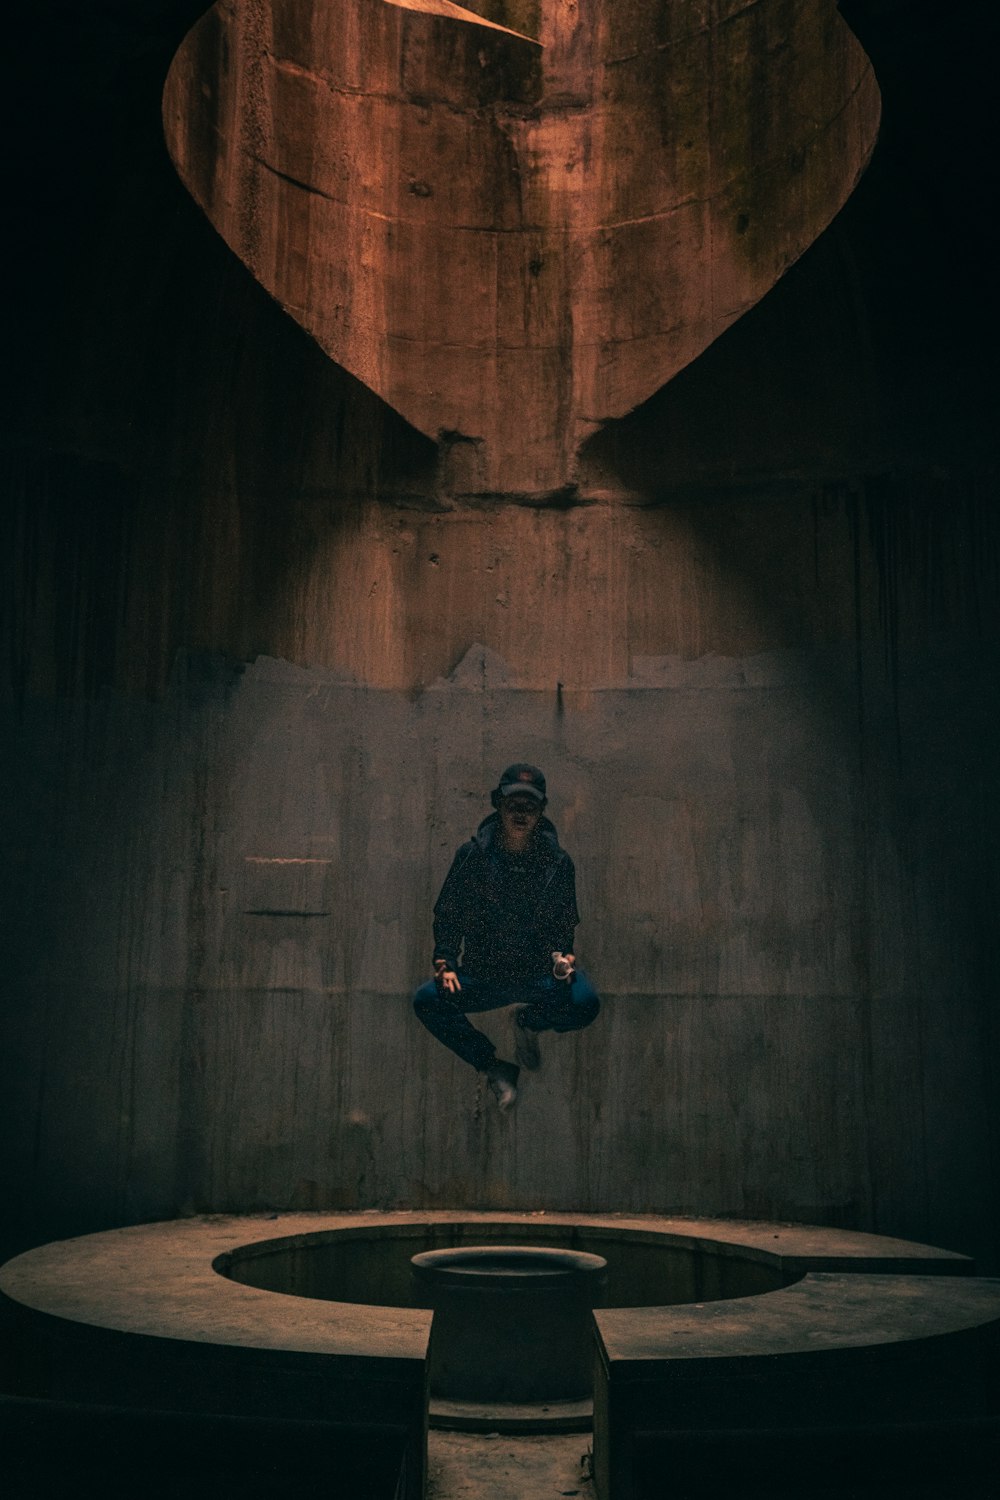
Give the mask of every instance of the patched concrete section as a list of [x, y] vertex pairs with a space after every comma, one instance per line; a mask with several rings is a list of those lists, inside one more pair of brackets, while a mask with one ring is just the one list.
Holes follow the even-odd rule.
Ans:
[[327, 917], [331, 915], [326, 902], [326, 879], [331, 863], [331, 859], [305, 856], [246, 855], [244, 860], [243, 887], [244, 914], [252, 916], [294, 916]]

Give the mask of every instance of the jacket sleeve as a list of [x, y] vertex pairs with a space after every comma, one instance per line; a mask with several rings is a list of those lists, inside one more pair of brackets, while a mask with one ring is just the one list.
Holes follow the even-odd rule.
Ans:
[[472, 852], [472, 843], [461, 846], [456, 854], [435, 904], [433, 925], [434, 943], [433, 960], [443, 959], [453, 971], [458, 968], [458, 956], [465, 930], [471, 871], [469, 863]]
[[565, 852], [553, 876], [551, 892], [551, 914], [550, 937], [552, 949], [564, 952], [572, 952], [574, 947], [574, 933], [580, 919], [576, 901], [575, 880], [575, 868], [572, 860]]

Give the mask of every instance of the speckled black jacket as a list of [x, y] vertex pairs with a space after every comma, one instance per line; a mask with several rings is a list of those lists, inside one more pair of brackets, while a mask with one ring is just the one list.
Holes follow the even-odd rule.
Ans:
[[576, 904], [574, 864], [560, 845], [554, 824], [542, 816], [526, 853], [518, 857], [504, 852], [500, 840], [498, 814], [494, 813], [481, 823], [475, 836], [458, 849], [434, 909], [435, 959], [444, 958], [450, 967], [457, 968], [462, 947], [462, 969], [481, 979], [518, 979], [540, 977], [551, 972], [551, 951], [571, 952], [579, 916]]

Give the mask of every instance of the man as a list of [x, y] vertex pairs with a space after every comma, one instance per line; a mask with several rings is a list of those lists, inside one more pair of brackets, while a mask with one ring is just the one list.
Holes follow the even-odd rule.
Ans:
[[599, 998], [582, 970], [576, 969], [572, 950], [577, 922], [574, 863], [559, 844], [555, 826], [545, 817], [546, 781], [539, 768], [520, 762], [505, 769], [490, 799], [495, 810], [457, 852], [434, 909], [434, 977], [414, 995], [415, 1014], [434, 1035], [466, 1062], [485, 1075], [502, 1111], [516, 1101], [519, 1066], [497, 1058], [493, 1043], [469, 1022], [467, 1014], [516, 1005], [514, 1034], [517, 1063], [528, 1070], [540, 1066], [538, 1032], [577, 1030], [593, 1022], [599, 1011]]

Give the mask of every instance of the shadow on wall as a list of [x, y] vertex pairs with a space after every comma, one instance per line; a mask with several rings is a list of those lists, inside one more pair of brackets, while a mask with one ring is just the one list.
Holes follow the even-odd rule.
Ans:
[[[61, 410], [54, 443], [10, 453], [5, 504], [17, 545], [7, 554], [11, 692], [89, 696], [105, 687], [156, 697], [164, 692], [178, 649], [222, 650], [235, 660], [249, 660], [265, 649], [295, 660], [302, 648], [295, 622], [306, 606], [294, 593], [312, 549], [338, 536], [348, 549], [362, 506], [378, 495], [433, 491], [436, 458], [433, 446], [324, 356], [286, 319], [212, 234], [175, 184], [147, 185], [148, 233], [168, 239], [177, 261], [157, 242], [164, 264], [155, 299], [129, 296], [128, 278], [145, 259], [133, 236], [109, 250], [107, 278], [87, 287], [87, 314], [102, 324], [103, 337], [74, 349], [74, 393]], [[346, 598], [362, 584], [348, 573], [333, 590]], [[116, 260], [127, 260], [127, 271], [116, 277]]]

